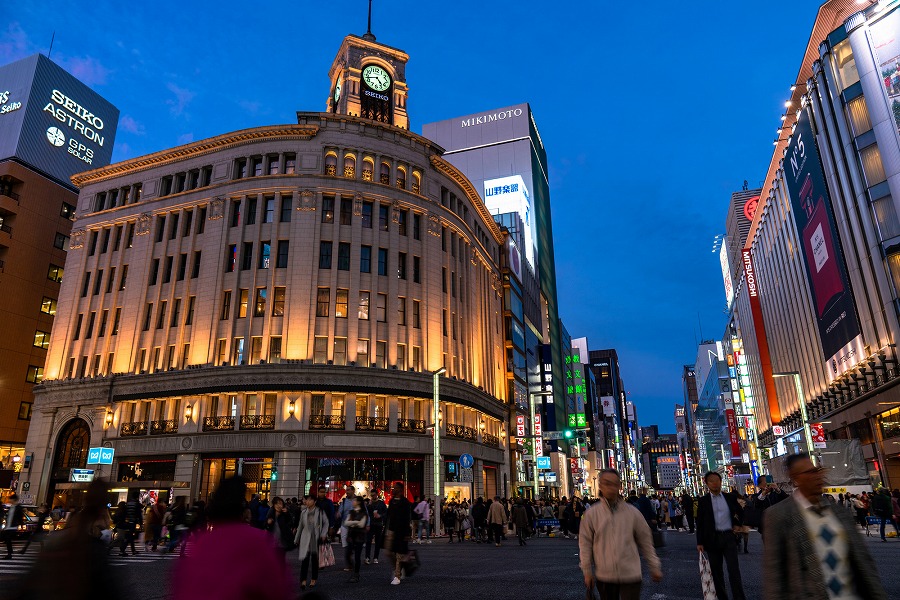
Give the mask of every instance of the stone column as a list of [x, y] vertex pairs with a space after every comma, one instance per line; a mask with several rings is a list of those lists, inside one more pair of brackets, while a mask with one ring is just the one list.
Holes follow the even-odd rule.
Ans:
[[407, 417], [399, 414], [399, 399], [394, 396], [388, 396], [386, 400], [386, 409], [389, 420], [389, 432], [398, 432], [398, 420]]
[[278, 479], [274, 483], [274, 494], [285, 499], [302, 496], [305, 476], [305, 453], [293, 450], [275, 452], [274, 459], [278, 467]]
[[483, 497], [485, 493], [485, 485], [483, 473], [484, 469], [484, 464], [482, 459], [476, 459], [473, 468], [474, 481], [473, 490], [474, 488], [473, 496], [476, 498], [481, 496]]

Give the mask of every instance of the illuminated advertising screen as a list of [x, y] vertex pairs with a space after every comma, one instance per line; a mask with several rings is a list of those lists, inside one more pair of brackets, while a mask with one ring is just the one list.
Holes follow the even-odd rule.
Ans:
[[807, 108], [801, 112], [789, 144], [784, 162], [784, 176], [790, 196], [804, 261], [826, 363], [826, 370], [831, 380], [851, 369], [865, 358], [861, 331], [840, 242], [838, 237], [829, 193], [825, 183], [820, 157], [812, 130], [809, 112]]
[[726, 297], [726, 301], [729, 307], [734, 299], [734, 292], [732, 276], [729, 261], [727, 244], [723, 243], [720, 253], [720, 261], [721, 265]]
[[881, 18], [869, 27], [873, 46], [875, 50], [875, 61], [878, 67], [883, 86], [896, 126], [900, 129], [900, 10], [895, 9]]
[[534, 227], [534, 204], [522, 177], [517, 175], [502, 178], [486, 180], [484, 184], [484, 198], [486, 207], [492, 215], [511, 213], [518, 213], [523, 223], [524, 250], [525, 258], [532, 267], [536, 269], [537, 242]]
[[43, 55], [35, 55], [0, 67], [0, 159], [15, 157], [38, 170], [67, 183], [73, 174], [108, 165], [111, 160], [119, 112], [113, 105]]

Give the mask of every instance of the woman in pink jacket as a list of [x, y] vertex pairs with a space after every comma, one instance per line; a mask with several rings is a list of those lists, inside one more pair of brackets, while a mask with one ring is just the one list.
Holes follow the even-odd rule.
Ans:
[[296, 597], [289, 571], [270, 534], [263, 530], [254, 528], [242, 520], [246, 495], [246, 484], [241, 477], [223, 480], [212, 497], [208, 515], [211, 526], [209, 530], [198, 535], [189, 554], [183, 555], [175, 566], [172, 587], [174, 600], [195, 600], [199, 598], [213, 598], [220, 600], [292, 600]]

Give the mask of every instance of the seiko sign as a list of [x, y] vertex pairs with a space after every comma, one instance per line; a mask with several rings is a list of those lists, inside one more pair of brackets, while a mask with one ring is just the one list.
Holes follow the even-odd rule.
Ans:
[[14, 102], [8, 103], [10, 95], [10, 91], [4, 91], [0, 93], [0, 115], [9, 113], [19, 109], [23, 106], [21, 102]]
[[59, 121], [90, 140], [103, 146], [104, 138], [98, 132], [104, 128], [104, 123], [102, 119], [63, 93], [55, 89], [51, 93], [51, 102], [47, 103], [43, 110], [49, 113]]
[[373, 92], [369, 90], [364, 90], [363, 93], [368, 96], [386, 102], [390, 101], [390, 98], [386, 95]]
[[509, 118], [522, 116], [523, 112], [522, 108], [517, 108], [504, 111], [501, 111], [487, 115], [468, 118], [461, 121], [462, 127], [468, 127], [506, 119]]
[[743, 252], [743, 259], [748, 289], [748, 291], [751, 297], [757, 297], [757, 288], [753, 266], [751, 253], [749, 249], [745, 249]]

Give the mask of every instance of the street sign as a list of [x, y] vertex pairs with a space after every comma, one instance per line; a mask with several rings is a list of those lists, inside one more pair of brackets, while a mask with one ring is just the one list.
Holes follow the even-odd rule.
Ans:
[[557, 482], [557, 473], [555, 472], [548, 472], [544, 474], [544, 478], [547, 483]]
[[97, 464], [102, 465], [113, 465], [114, 448], [96, 447], [89, 449], [88, 458], [86, 464], [91, 465]]
[[459, 458], [459, 462], [460, 466], [464, 469], [470, 469], [474, 466], [474, 461], [473, 457], [469, 454], [462, 454]]
[[89, 482], [93, 481], [94, 477], [95, 471], [90, 469], [70, 469], [70, 482]]
[[559, 440], [564, 439], [564, 432], [558, 431], [544, 431], [542, 437], [547, 440]]
[[21, 504], [26, 505], [34, 505], [34, 498], [33, 494], [29, 493], [22, 493], [20, 500]]
[[549, 470], [551, 467], [551, 462], [550, 457], [539, 456], [541, 457], [537, 457], [537, 468], [543, 470]]
[[469, 483], [474, 483], [474, 473], [472, 468], [462, 468], [460, 474], [460, 482]]
[[30, 489], [30, 482], [23, 482], [21, 486], [22, 491], [24, 492], [28, 492]]

